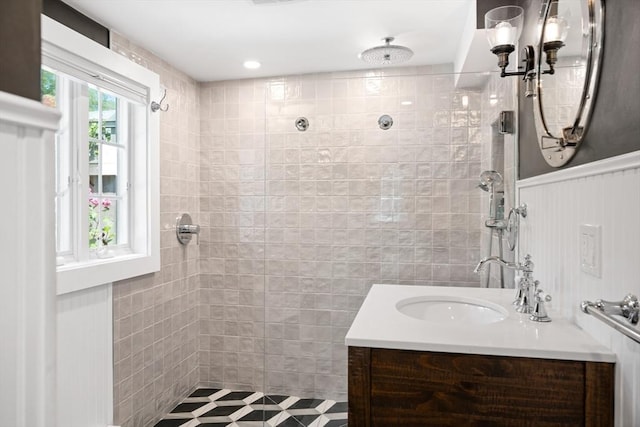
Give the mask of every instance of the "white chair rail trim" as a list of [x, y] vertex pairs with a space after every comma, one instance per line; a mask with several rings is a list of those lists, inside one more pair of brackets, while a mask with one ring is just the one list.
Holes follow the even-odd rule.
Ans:
[[0, 122], [6, 122], [25, 127], [56, 131], [60, 118], [60, 114], [56, 109], [45, 106], [37, 101], [29, 99], [5, 92], [0, 91]]

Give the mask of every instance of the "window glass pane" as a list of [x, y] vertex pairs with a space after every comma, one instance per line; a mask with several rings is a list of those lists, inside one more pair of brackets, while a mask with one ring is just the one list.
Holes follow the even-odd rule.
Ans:
[[100, 165], [102, 146], [103, 145], [93, 141], [89, 141], [89, 153], [88, 151], [89, 159], [89, 178], [90, 188], [91, 192], [100, 195], [102, 191], [100, 180], [100, 172], [101, 170]]
[[99, 93], [97, 88], [93, 85], [89, 85], [89, 89], [88, 93], [89, 97], [89, 109], [90, 113], [97, 113], [89, 115], [90, 120], [97, 121], [99, 117], [98, 115], [99, 107]]
[[122, 149], [117, 147], [106, 145], [102, 145], [102, 190], [103, 194], [116, 195], [117, 191], [119, 167], [118, 163]]
[[56, 239], [56, 252], [59, 254], [70, 254], [72, 251], [72, 226], [73, 214], [72, 204], [73, 200], [72, 177], [73, 172], [71, 168], [72, 162], [70, 136], [67, 129], [60, 128], [55, 135], [55, 202], [56, 227], [55, 231]]
[[90, 248], [97, 248], [116, 243], [116, 223], [115, 219], [117, 214], [113, 199], [93, 197], [96, 195], [91, 193], [88, 200], [89, 206], [89, 244]]
[[55, 204], [56, 226], [55, 232], [56, 238], [56, 252], [60, 254], [65, 253], [70, 253], [72, 249], [72, 245], [71, 241], [72, 235], [71, 229], [72, 223], [72, 211], [71, 207], [72, 199], [71, 176], [70, 163], [71, 165], [70, 152], [70, 142], [67, 134], [63, 133], [56, 134], [55, 153], [55, 175]]
[[101, 122], [103, 139], [108, 142], [117, 143], [117, 101], [116, 96], [105, 93], [101, 93]]
[[126, 112], [131, 108], [128, 101], [94, 86], [89, 86], [89, 178], [92, 194], [90, 201], [90, 209], [89, 240], [90, 248], [97, 248], [109, 245], [123, 245], [128, 243], [128, 229], [129, 217], [127, 213], [128, 200], [127, 189], [128, 172], [127, 151], [125, 144], [128, 138], [124, 135], [119, 137], [119, 124], [128, 122]]
[[112, 244], [117, 244], [116, 228], [117, 208], [117, 204], [115, 200], [107, 199], [102, 199], [101, 207], [102, 209], [102, 244], [105, 246]]
[[73, 192], [71, 184], [73, 172], [71, 168], [72, 162], [71, 139], [68, 122], [65, 117], [64, 112], [70, 108], [69, 90], [70, 80], [66, 75], [47, 68], [41, 68], [41, 98], [44, 105], [60, 109], [63, 113], [59, 128], [55, 135], [54, 155], [55, 161], [55, 198], [54, 202], [55, 216], [55, 233], [56, 253], [60, 255], [72, 254], [72, 208]]
[[55, 73], [46, 69], [41, 69], [41, 99], [43, 104], [52, 107], [57, 107], [56, 96], [57, 78]]

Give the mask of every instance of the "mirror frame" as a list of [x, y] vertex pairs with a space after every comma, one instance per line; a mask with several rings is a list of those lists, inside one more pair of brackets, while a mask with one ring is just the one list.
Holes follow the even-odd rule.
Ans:
[[542, 78], [544, 61], [543, 38], [548, 18], [550, 14], [552, 0], [545, 0], [541, 14], [542, 22], [537, 49], [536, 68], [536, 88], [534, 100], [534, 118], [540, 151], [546, 162], [553, 167], [561, 167], [568, 163], [577, 152], [585, 136], [590, 120], [596, 95], [601, 66], [602, 55], [604, 47], [604, 0], [582, 0], [586, 3], [589, 18], [588, 27], [588, 44], [585, 74], [582, 92], [575, 116], [572, 123], [568, 123], [562, 131], [562, 135], [555, 135], [549, 130], [544, 113]]

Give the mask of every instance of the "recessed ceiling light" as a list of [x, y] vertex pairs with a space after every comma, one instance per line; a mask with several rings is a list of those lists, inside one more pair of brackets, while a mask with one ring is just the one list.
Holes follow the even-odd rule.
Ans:
[[405, 100], [407, 101], [403, 101], [402, 100], [401, 105], [405, 106], [412, 105], [412, 101], [411, 101]]
[[261, 67], [261, 63], [257, 61], [253, 60], [248, 60], [243, 63], [243, 66], [248, 69], [257, 69]]

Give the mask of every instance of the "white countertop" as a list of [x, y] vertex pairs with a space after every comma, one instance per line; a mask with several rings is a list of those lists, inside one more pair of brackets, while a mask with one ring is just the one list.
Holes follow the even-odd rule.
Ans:
[[[600, 344], [573, 323], [548, 309], [552, 322], [544, 323], [530, 321], [527, 315], [516, 312], [512, 303], [516, 292], [512, 289], [497, 289], [394, 285], [373, 285], [344, 339], [347, 346], [475, 354], [603, 362], [616, 362], [615, 354]], [[403, 299], [421, 296], [467, 297], [488, 301], [500, 305], [509, 313], [504, 320], [489, 324], [460, 324], [440, 322], [436, 323], [410, 317], [396, 310], [396, 304]]]

